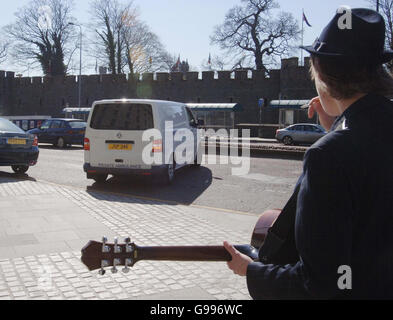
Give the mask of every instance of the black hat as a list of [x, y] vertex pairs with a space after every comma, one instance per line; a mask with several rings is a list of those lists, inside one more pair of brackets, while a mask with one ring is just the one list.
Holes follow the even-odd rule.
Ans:
[[[393, 50], [385, 50], [385, 22], [382, 16], [378, 12], [368, 9], [361, 8], [357, 9], [344, 8], [343, 10], [338, 10], [335, 16], [316, 40], [312, 46], [302, 46], [301, 48], [316, 56], [343, 58], [352, 61], [381, 64], [391, 61], [393, 58]], [[351, 15], [350, 19], [345, 19], [344, 14]]]

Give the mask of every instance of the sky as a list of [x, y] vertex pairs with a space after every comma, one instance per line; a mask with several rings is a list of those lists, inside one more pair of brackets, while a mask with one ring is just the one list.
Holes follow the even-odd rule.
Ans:
[[[154, 33], [157, 34], [169, 53], [177, 56], [180, 54], [182, 60], [188, 60], [193, 69], [200, 70], [202, 63], [208, 61], [209, 53], [213, 56], [223, 54], [218, 47], [210, 44], [210, 38], [216, 25], [223, 23], [225, 16], [229, 9], [240, 4], [241, 0], [133, 0], [139, 9], [140, 19], [146, 22]], [[313, 43], [324, 27], [334, 15], [338, 7], [342, 5], [347, 5], [353, 8], [360, 7], [370, 7], [370, 0], [277, 0], [280, 6], [280, 10], [292, 13], [301, 27], [302, 9], [312, 27], [305, 26], [304, 33], [304, 44], [308, 45]], [[15, 21], [14, 13], [21, 7], [27, 4], [30, 0], [20, 0], [8, 1], [2, 0], [0, 15], [0, 27]], [[75, 17], [83, 26], [89, 22], [89, 0], [75, 0]], [[0, 69], [23, 72], [9, 62], [1, 64]], [[24, 76], [41, 75], [40, 71], [24, 71]], [[94, 67], [86, 67], [83, 73], [94, 73]], [[292, 55], [300, 57], [300, 49]]]

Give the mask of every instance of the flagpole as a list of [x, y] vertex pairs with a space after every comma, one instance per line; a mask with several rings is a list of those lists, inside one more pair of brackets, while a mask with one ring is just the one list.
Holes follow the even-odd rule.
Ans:
[[[304, 7], [302, 10], [302, 29], [301, 42], [301, 46], [305, 45], [304, 44]], [[303, 59], [303, 49], [301, 49], [301, 58], [300, 65], [303, 66], [304, 66]]]

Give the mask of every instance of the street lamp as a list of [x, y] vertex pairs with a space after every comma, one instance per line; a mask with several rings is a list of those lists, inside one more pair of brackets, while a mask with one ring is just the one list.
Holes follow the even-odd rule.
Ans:
[[80, 29], [80, 65], [79, 82], [78, 80], [79, 86], [79, 108], [81, 108], [81, 103], [82, 85], [82, 26], [79, 24], [73, 23], [71, 22], [67, 25], [78, 26]]

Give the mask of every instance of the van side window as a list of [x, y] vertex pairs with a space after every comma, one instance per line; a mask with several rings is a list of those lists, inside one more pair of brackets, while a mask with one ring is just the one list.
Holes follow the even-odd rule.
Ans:
[[188, 127], [188, 117], [184, 107], [175, 105], [173, 106], [165, 106], [163, 109], [165, 117], [165, 121], [173, 121], [174, 128], [184, 128]]
[[91, 128], [101, 130], [123, 130], [142, 131], [154, 128], [153, 114], [152, 111], [152, 106], [147, 104], [129, 104], [121, 103], [119, 104], [104, 104], [96, 105], [94, 109], [90, 125]]
[[189, 123], [191, 123], [191, 121], [195, 121], [193, 122], [196, 123], [195, 117], [191, 110], [188, 108], [186, 108], [186, 110], [188, 117]]
[[178, 123], [178, 127], [180, 128], [184, 128], [189, 126], [188, 117], [184, 107], [176, 107], [177, 111], [175, 114], [175, 123]]

